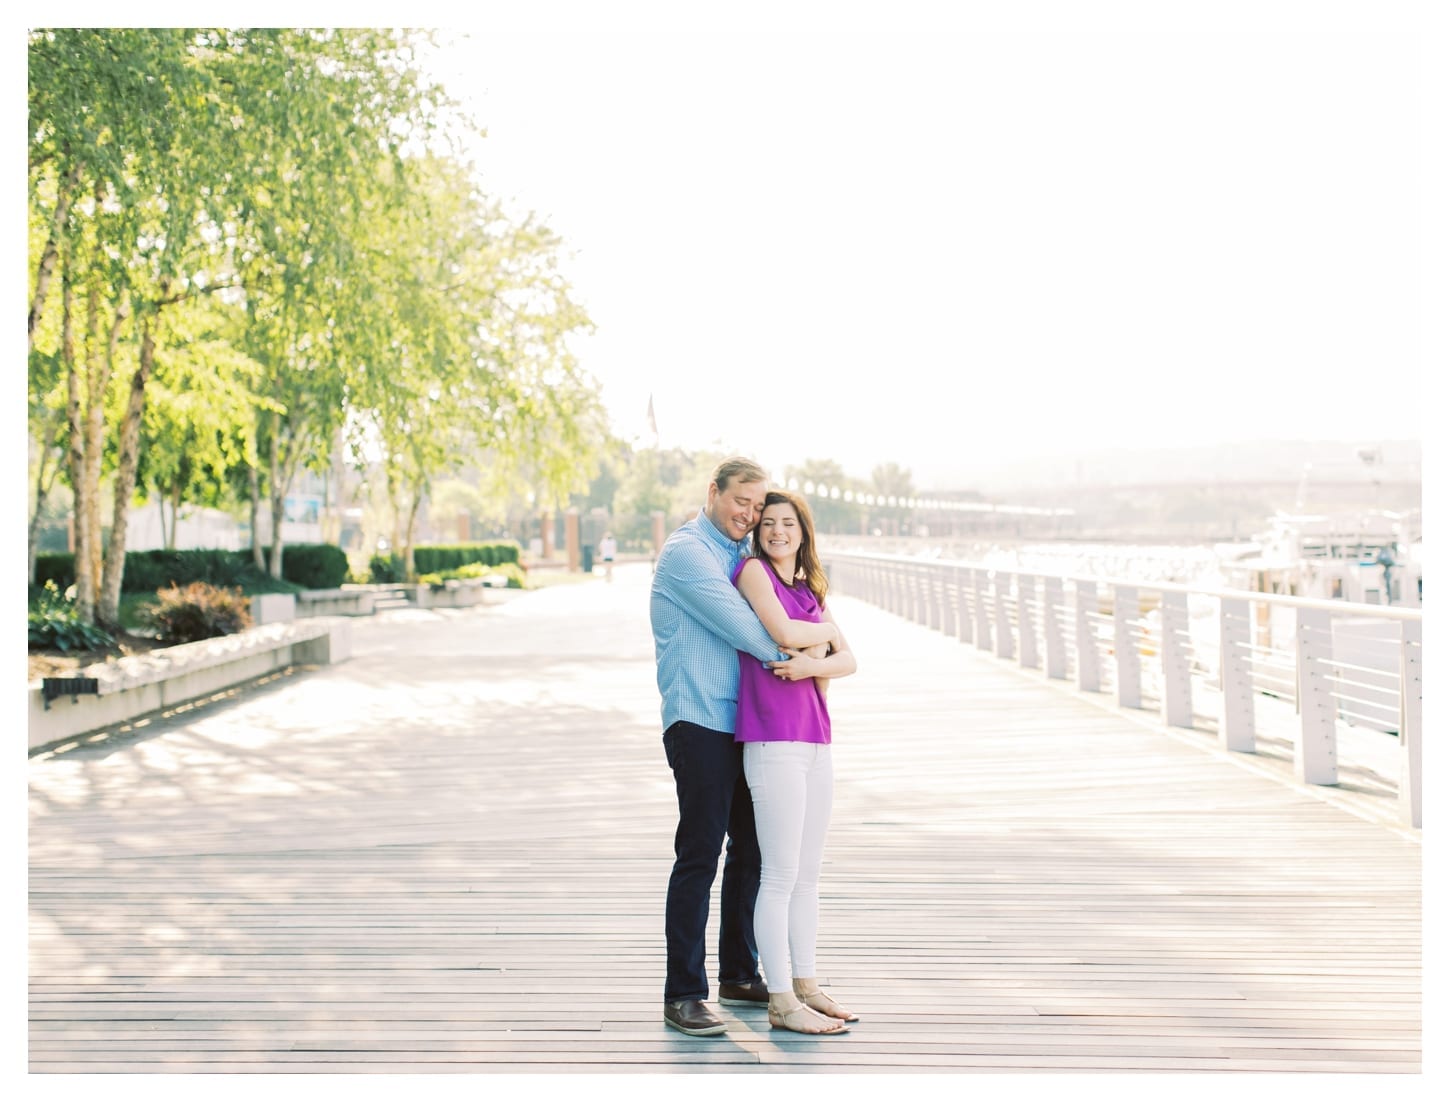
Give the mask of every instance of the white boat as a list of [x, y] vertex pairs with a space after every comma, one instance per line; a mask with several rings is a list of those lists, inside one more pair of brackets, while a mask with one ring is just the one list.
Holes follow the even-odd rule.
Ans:
[[[1226, 588], [1363, 604], [1420, 607], [1422, 603], [1421, 512], [1397, 513], [1374, 510], [1325, 515], [1280, 513], [1271, 520], [1270, 529], [1249, 545], [1218, 545], [1220, 571]], [[1363, 727], [1394, 732], [1399, 723], [1397, 689], [1400, 648], [1397, 628], [1391, 623], [1353, 614], [1334, 617], [1331, 627], [1334, 676], [1354, 683], [1352, 702], [1340, 705], [1341, 718]], [[1255, 614], [1255, 641], [1258, 647], [1292, 653], [1295, 624], [1294, 609], [1260, 604]]]
[[1269, 529], [1249, 544], [1217, 544], [1220, 572], [1226, 585], [1233, 589], [1372, 604], [1418, 607], [1422, 604], [1421, 515], [1418, 509], [1404, 514], [1378, 510], [1333, 514], [1290, 514], [1281, 512], [1271, 519]]

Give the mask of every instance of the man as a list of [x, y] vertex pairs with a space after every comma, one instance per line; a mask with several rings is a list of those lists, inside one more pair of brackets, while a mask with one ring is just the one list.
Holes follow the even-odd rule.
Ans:
[[607, 582], [612, 582], [612, 569], [615, 556], [617, 552], [617, 543], [613, 536], [611, 531], [606, 531], [599, 545], [599, 552], [605, 567], [605, 578]]
[[[722, 1033], [727, 1026], [705, 1005], [709, 986], [705, 963], [705, 935], [712, 889], [722, 845], [728, 837], [722, 886], [719, 950], [719, 1002], [766, 1006], [769, 997], [759, 972], [752, 921], [761, 865], [750, 794], [743, 773], [741, 746], [734, 741], [740, 651], [764, 662], [786, 659], [730, 579], [736, 564], [749, 550], [749, 537], [762, 512], [767, 486], [767, 473], [752, 460], [733, 456], [715, 467], [702, 511], [667, 538], [656, 562], [649, 613], [655, 642], [665, 752], [675, 780], [680, 815], [666, 903], [667, 970], [664, 994], [664, 1019], [669, 1026], [694, 1037]], [[835, 642], [834, 625], [814, 625], [822, 637], [811, 642]]]

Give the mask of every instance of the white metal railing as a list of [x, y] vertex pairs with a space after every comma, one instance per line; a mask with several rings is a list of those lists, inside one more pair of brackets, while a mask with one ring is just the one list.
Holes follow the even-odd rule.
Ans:
[[[1299, 715], [1294, 741], [1294, 774], [1305, 783], [1338, 785], [1340, 724], [1394, 735], [1398, 742], [1398, 799], [1405, 822], [1421, 826], [1422, 615], [1420, 609], [1192, 587], [1178, 584], [1010, 571], [967, 562], [830, 551], [823, 553], [835, 592], [861, 599], [1051, 678], [1071, 681], [1082, 691], [1110, 693], [1123, 707], [1157, 709], [1168, 726], [1215, 728], [1220, 745], [1238, 753], [1255, 751], [1259, 702], [1273, 697], [1292, 704]], [[1195, 712], [1195, 697], [1217, 697], [1213, 713]]]

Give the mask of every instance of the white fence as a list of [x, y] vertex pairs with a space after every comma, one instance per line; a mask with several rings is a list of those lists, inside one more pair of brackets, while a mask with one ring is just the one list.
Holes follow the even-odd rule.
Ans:
[[[1398, 740], [1398, 797], [1405, 822], [1421, 826], [1422, 615], [1420, 610], [1116, 579], [1014, 572], [971, 563], [870, 554], [823, 552], [835, 592], [861, 599], [1055, 679], [1074, 681], [1079, 690], [1112, 693], [1121, 707], [1158, 709], [1165, 725], [1216, 730], [1220, 745], [1231, 751], [1254, 752], [1260, 703], [1272, 698], [1292, 704], [1298, 716], [1293, 765], [1300, 781], [1323, 785], [1339, 784], [1338, 741], [1341, 723]], [[1212, 712], [1194, 710], [1209, 697], [1215, 700]]]

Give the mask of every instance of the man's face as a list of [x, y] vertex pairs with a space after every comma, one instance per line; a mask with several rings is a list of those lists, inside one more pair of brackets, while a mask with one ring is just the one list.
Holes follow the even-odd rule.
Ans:
[[708, 518], [721, 532], [731, 539], [737, 541], [744, 539], [754, 527], [762, 512], [767, 489], [766, 481], [742, 482], [738, 476], [732, 476], [722, 492], [712, 480], [708, 489], [706, 511]]

